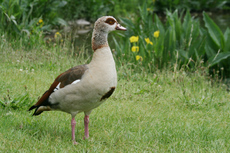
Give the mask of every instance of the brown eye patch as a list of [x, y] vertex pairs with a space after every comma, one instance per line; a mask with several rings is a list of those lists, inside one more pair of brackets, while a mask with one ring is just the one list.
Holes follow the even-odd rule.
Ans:
[[108, 18], [105, 22], [106, 23], [110, 24], [108, 25], [113, 25], [116, 21], [112, 18]]

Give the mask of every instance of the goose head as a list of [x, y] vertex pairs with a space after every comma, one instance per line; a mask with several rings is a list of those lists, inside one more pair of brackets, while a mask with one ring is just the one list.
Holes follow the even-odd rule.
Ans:
[[113, 31], [118, 30], [126, 31], [126, 28], [120, 25], [114, 17], [110, 16], [104, 16], [100, 18], [99, 18], [95, 23], [93, 31], [92, 40], [92, 47], [94, 51], [97, 49], [107, 46], [108, 46], [107, 37], [109, 32]]
[[94, 30], [101, 31], [101, 32], [105, 32], [109, 33], [109, 32], [117, 30], [121, 30], [125, 31], [127, 29], [123, 27], [117, 22], [117, 21], [114, 17], [110, 16], [104, 16], [100, 18], [95, 22]]

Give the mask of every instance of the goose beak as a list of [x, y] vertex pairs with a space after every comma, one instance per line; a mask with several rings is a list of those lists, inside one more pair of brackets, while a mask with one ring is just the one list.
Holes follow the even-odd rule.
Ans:
[[126, 31], [127, 29], [119, 24], [118, 23], [115, 29], [118, 30]]

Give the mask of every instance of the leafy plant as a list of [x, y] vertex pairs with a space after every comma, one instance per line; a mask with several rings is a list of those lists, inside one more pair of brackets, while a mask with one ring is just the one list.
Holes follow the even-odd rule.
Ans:
[[221, 69], [219, 68], [224, 68], [224, 72], [226, 76], [230, 76], [230, 63], [229, 59], [230, 55], [230, 32], [229, 28], [227, 28], [224, 34], [222, 32], [219, 27], [215, 24], [209, 16], [204, 12], [203, 14], [203, 18], [205, 23], [205, 27], [207, 28], [207, 40], [205, 46], [205, 51], [208, 58], [207, 65], [209, 67], [216, 66], [213, 68]]
[[[2, 1], [0, 5], [0, 30], [7, 34], [10, 34], [15, 35], [20, 33], [20, 31], [18, 27], [18, 23], [16, 19], [16, 17], [21, 15], [20, 10], [20, 8], [17, 1], [11, 0], [4, 0], [6, 1]], [[17, 15], [16, 13], [17, 11]]]
[[168, 9], [173, 11], [174, 10], [188, 9], [192, 11], [197, 11], [208, 10], [206, 11], [222, 9], [224, 10], [228, 10], [230, 9], [229, 5], [229, 1], [225, 0], [214, 0], [216, 1], [210, 0], [174, 0], [167, 0], [163, 1], [155, 1], [155, 5], [154, 10], [163, 12], [163, 11]]
[[[49, 24], [64, 24], [63, 20], [58, 17], [58, 13], [59, 9], [65, 5], [67, 3], [64, 1], [59, 0], [55, 1], [43, 0], [44, 1], [34, 0], [4, 0], [0, 2], [0, 30], [6, 34], [10, 36], [20, 36], [24, 35], [25, 32], [28, 37], [31, 33], [35, 33], [40, 31], [47, 30], [50, 28]], [[44, 21], [42, 25], [38, 25], [39, 20], [40, 20]]]
[[114, 9], [114, 2], [111, 0], [103, 0], [105, 1], [97, 0], [66, 0], [66, 5], [62, 8], [64, 9], [59, 10], [59, 16], [65, 19], [66, 20], [73, 20], [82, 18], [86, 19], [90, 21], [94, 21], [99, 17], [108, 14], [108, 12], [112, 10], [113, 7]]
[[[179, 15], [177, 11], [172, 13], [167, 10], [166, 17], [165, 27], [162, 22], [156, 14], [151, 14], [147, 9], [145, 4], [144, 6], [139, 8], [140, 14], [138, 19], [133, 22], [132, 20], [121, 18], [122, 22], [127, 26], [129, 30], [125, 33], [125, 37], [123, 37], [123, 41], [126, 42], [121, 45], [117, 44], [117, 56], [124, 59], [136, 64], [139, 63], [149, 70], [151, 71], [157, 68], [162, 68], [169, 65], [173, 65], [176, 63], [181, 66], [188, 63], [192, 66], [192, 63], [190, 63], [191, 59], [195, 61], [201, 61], [201, 58], [204, 54], [203, 47], [204, 49], [204, 37], [200, 37], [202, 33], [201, 32], [199, 22], [193, 19], [188, 10], [183, 18], [183, 12]], [[131, 39], [132, 36], [138, 36], [139, 40], [134, 43], [130, 42], [129, 38]], [[139, 46], [139, 51], [133, 51], [132, 48], [134, 46]], [[137, 55], [142, 57], [142, 61], [140, 60], [137, 61], [135, 57]], [[154, 22], [152, 19], [154, 16]]]
[[[211, 69], [222, 69], [225, 76], [229, 76], [230, 69], [229, 68], [230, 61], [228, 60], [230, 56], [230, 46], [228, 42], [230, 41], [230, 31], [228, 27], [224, 34], [205, 12], [203, 16], [205, 24], [205, 29], [200, 25], [199, 20], [192, 18], [189, 11], [178, 13], [177, 10], [172, 13], [170, 11], [166, 11], [166, 16], [165, 21], [163, 24], [158, 15], [154, 14], [147, 9], [146, 5], [142, 5], [144, 6], [139, 8], [139, 17], [134, 21], [129, 19], [121, 18], [122, 21], [128, 29], [124, 36], [120, 37], [124, 43], [120, 44], [114, 39], [116, 44], [117, 58], [123, 62], [126, 61], [132, 63], [133, 69], [143, 65], [146, 71], [152, 72], [156, 69], [161, 69], [168, 66], [175, 68], [186, 67], [190, 69], [194, 69], [203, 64]], [[139, 38], [135, 42], [133, 38]]]
[[6, 107], [16, 109], [24, 109], [28, 107], [28, 104], [31, 104], [33, 100], [29, 97], [28, 93], [27, 92], [25, 93], [24, 94], [14, 98], [15, 97], [9, 97], [5, 98], [5, 100], [4, 101], [0, 99], [0, 106], [1, 106], [5, 108]]

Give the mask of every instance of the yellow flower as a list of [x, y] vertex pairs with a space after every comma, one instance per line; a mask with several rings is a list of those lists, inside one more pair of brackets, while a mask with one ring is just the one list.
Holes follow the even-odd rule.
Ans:
[[131, 43], [136, 42], [138, 42], [139, 38], [139, 36], [133, 36], [129, 38]]
[[54, 36], [56, 38], [61, 37], [61, 34], [58, 32], [56, 32]]
[[139, 46], [133, 46], [131, 49], [132, 52], [138, 52], [139, 50]]
[[38, 23], [36, 24], [40, 26], [40, 28], [42, 28], [44, 24], [43, 20], [41, 19], [39, 19]]
[[147, 8], [147, 11], [151, 11], [151, 9], [149, 8]]
[[41, 19], [39, 19], [38, 23], [43, 23], [43, 20]]
[[150, 41], [150, 39], [149, 38], [145, 38], [146, 43], [152, 45], [154, 44]]
[[143, 61], [143, 60], [142, 56], [138, 55], [136, 55], [136, 60], [138, 61], [139, 60]]
[[154, 35], [155, 38], [158, 38], [160, 33], [159, 29], [158, 31], [155, 31], [153, 35]]

